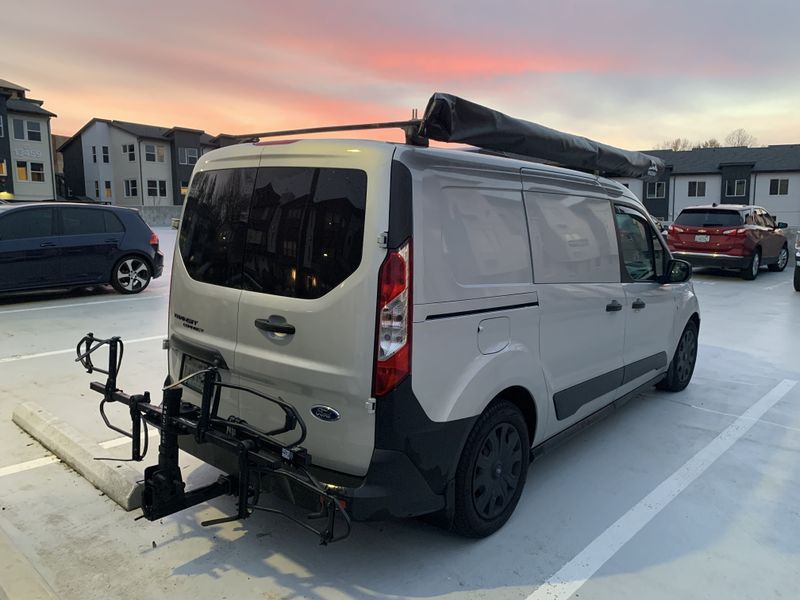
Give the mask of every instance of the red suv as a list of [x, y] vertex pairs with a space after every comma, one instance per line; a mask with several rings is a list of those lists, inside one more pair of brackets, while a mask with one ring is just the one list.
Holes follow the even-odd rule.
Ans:
[[778, 222], [762, 208], [757, 206], [728, 204], [722, 205], [713, 204], [709, 206], [698, 206], [684, 209], [667, 230], [668, 247], [675, 258], [684, 259], [696, 267], [707, 267], [730, 268], [740, 270], [742, 277], [749, 280], [756, 279], [761, 265], [768, 265], [770, 271], [784, 271], [789, 259], [788, 243], [783, 231], [788, 225], [782, 222]]

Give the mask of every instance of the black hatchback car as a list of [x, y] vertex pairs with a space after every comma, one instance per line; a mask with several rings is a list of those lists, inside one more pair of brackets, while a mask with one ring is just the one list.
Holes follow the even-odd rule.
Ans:
[[135, 294], [145, 289], [153, 278], [159, 277], [163, 270], [163, 255], [160, 251], [158, 238], [135, 209], [100, 205], [79, 205], [67, 203], [28, 204], [9, 204], [0, 205], [0, 292], [62, 287], [77, 287], [89, 285], [110, 284], [121, 294]]

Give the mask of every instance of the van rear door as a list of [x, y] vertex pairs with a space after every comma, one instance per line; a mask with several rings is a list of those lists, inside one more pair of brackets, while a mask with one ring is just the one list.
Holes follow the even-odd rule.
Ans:
[[[265, 151], [257, 176], [248, 221], [238, 319], [238, 341], [235, 354], [236, 372], [241, 384], [272, 397], [279, 397], [296, 407], [309, 428], [305, 445], [315, 464], [359, 476], [366, 473], [373, 452], [375, 423], [370, 401], [376, 320], [377, 272], [386, 252], [377, 245], [377, 235], [387, 227], [390, 154], [370, 168], [357, 151], [348, 155], [343, 148], [327, 157], [317, 153], [287, 161], [285, 154], [271, 161]], [[239, 396], [240, 417], [265, 430], [282, 425], [283, 413], [270, 403], [244, 392]], [[279, 437], [284, 443], [296, 439], [297, 431]]]

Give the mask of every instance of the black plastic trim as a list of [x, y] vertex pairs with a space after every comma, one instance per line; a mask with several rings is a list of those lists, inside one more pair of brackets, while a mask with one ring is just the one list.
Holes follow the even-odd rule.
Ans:
[[537, 301], [526, 303], [488, 308], [464, 311], [445, 313], [440, 313], [432, 315], [428, 315], [425, 320], [427, 321], [455, 317], [494, 312], [532, 307], [539, 307], [539, 302]]
[[217, 350], [201, 346], [187, 340], [173, 333], [169, 338], [170, 347], [178, 351], [192, 356], [207, 363], [215, 366], [221, 369], [229, 369], [221, 353]]
[[412, 190], [412, 177], [409, 168], [398, 160], [392, 160], [391, 173], [389, 211], [389, 226], [387, 244], [389, 249], [398, 249], [413, 233]]
[[608, 372], [556, 393], [552, 395], [557, 419], [562, 420], [574, 415], [583, 405], [628, 383], [652, 371], [665, 367], [668, 361], [666, 352], [661, 352]]

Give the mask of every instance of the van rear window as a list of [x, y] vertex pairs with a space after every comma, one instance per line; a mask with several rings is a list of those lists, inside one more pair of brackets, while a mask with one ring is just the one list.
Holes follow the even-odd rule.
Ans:
[[682, 211], [676, 219], [674, 223], [677, 225], [700, 227], [726, 227], [743, 225], [742, 215], [739, 211], [731, 210], [713, 210], [691, 209]]
[[361, 261], [363, 241], [367, 178], [365, 171], [349, 169], [289, 167], [265, 167], [257, 169], [234, 169], [196, 173], [187, 199], [180, 239], [181, 254], [191, 277], [203, 282], [282, 296], [313, 299], [320, 297], [340, 284], [356, 270]]

